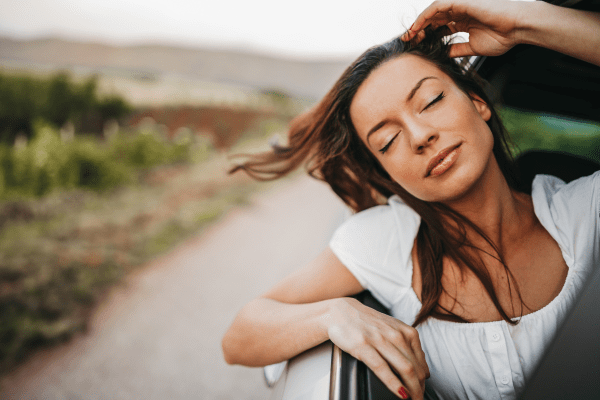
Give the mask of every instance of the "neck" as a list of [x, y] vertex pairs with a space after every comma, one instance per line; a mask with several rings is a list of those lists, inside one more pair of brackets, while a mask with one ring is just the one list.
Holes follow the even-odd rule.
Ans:
[[[483, 231], [487, 236], [503, 254], [505, 249], [522, 238], [523, 232], [531, 226], [533, 211], [530, 200], [528, 196], [514, 191], [510, 188], [497, 163], [495, 157], [491, 157], [486, 169], [482, 175], [469, 191], [459, 198], [446, 202], [445, 205], [467, 218]], [[467, 236], [472, 244], [479, 247], [488, 248], [489, 244], [477, 234], [471, 230], [467, 228]]]

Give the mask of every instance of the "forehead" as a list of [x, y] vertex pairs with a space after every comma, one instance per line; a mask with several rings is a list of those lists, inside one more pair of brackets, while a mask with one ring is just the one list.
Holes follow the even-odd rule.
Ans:
[[451, 79], [434, 64], [418, 56], [410, 54], [406, 54], [385, 62], [374, 70], [370, 74], [361, 85], [357, 91], [350, 106], [351, 119], [358, 131], [364, 116], [375, 117], [379, 111], [384, 111], [389, 107], [396, 107], [400, 104], [404, 104], [410, 92], [421, 79], [431, 76], [437, 78], [428, 81], [437, 81], [443, 83], [452, 83]]

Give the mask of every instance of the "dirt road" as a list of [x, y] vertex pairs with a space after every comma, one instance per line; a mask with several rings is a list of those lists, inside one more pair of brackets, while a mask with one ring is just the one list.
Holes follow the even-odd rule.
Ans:
[[324, 248], [333, 231], [343, 218], [344, 210], [340, 202], [326, 186], [309, 178], [303, 177], [254, 197], [250, 206], [234, 210], [213, 227], [129, 277], [125, 285], [114, 290], [94, 314], [89, 332], [64, 345], [37, 354], [2, 381], [0, 399], [224, 399], [268, 399], [269, 392], [263, 384], [262, 369], [227, 366], [221, 357], [220, 338], [242, 305], [312, 258]]

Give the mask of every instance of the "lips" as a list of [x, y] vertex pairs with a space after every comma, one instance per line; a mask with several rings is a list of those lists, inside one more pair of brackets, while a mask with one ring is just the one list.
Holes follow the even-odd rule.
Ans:
[[457, 157], [460, 152], [460, 147], [462, 143], [457, 144], [459, 145], [453, 145], [446, 148], [441, 151], [436, 155], [432, 158], [428, 164], [425, 177], [440, 175], [452, 166]]

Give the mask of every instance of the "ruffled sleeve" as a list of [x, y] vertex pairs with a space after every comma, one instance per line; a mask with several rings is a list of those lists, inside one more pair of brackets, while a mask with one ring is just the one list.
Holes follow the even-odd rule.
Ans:
[[567, 184], [558, 178], [545, 175], [538, 175], [534, 180], [532, 194], [535, 209], [542, 224], [557, 241], [564, 254], [576, 262], [575, 267], [589, 273], [591, 269], [600, 267], [600, 170], [592, 175], [578, 179]]
[[420, 217], [397, 196], [392, 196], [389, 200], [387, 205], [377, 206], [355, 214], [342, 224], [335, 232], [330, 242], [330, 248], [339, 259], [357, 279], [365, 289], [369, 290], [383, 305], [389, 308], [403, 297], [411, 286], [412, 280], [412, 270], [411, 253], [414, 241], [420, 222]]

